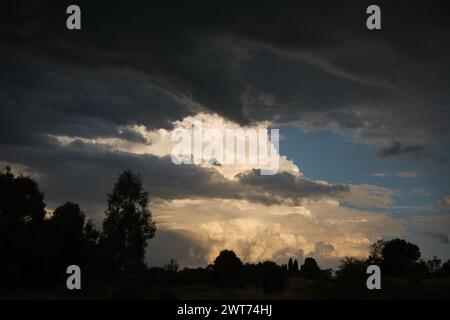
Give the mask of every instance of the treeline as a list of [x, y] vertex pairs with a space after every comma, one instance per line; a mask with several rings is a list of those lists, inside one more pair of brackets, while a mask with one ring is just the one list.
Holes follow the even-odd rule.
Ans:
[[[250, 286], [261, 288], [263, 294], [274, 294], [281, 293], [285, 290], [294, 290], [287, 285], [290, 280], [297, 279], [302, 280], [301, 285], [308, 286], [305, 298], [446, 298], [450, 298], [450, 259], [443, 264], [436, 256], [431, 260], [426, 261], [421, 258], [420, 250], [418, 246], [401, 239], [395, 239], [388, 241], [380, 240], [371, 245], [369, 258], [359, 258], [349, 257], [342, 260], [336, 271], [329, 269], [321, 269], [315, 259], [311, 257], [307, 257], [302, 265], [298, 264], [297, 260], [290, 258], [287, 264], [279, 265], [271, 261], [256, 263], [243, 263], [232, 250], [223, 250], [210, 266], [203, 268], [178, 270], [178, 265], [174, 259], [163, 268], [154, 267], [150, 269], [147, 275], [149, 283], [156, 283], [163, 287], [178, 285], [200, 284], [217, 286], [221, 288], [244, 288]], [[369, 276], [366, 269], [371, 265], [380, 266], [382, 278], [382, 290], [368, 290], [366, 281]], [[298, 297], [292, 291], [292, 297]]]
[[67, 275], [66, 270], [69, 265], [78, 265], [82, 271], [83, 286], [87, 291], [90, 287], [134, 277], [148, 269], [143, 260], [147, 241], [155, 234], [155, 227], [148, 205], [148, 194], [143, 190], [140, 176], [127, 171], [120, 174], [111, 193], [107, 195], [108, 201], [102, 231], [97, 230], [92, 220], [88, 220], [77, 204], [68, 202], [49, 213], [45, 210], [44, 195], [39, 189], [37, 183], [29, 177], [14, 175], [8, 167], [0, 175], [0, 289], [8, 290], [22, 288], [65, 288]]
[[[206, 292], [204, 298], [213, 298], [205, 288], [214, 288], [220, 292], [239, 290], [246, 297], [245, 289], [256, 288], [264, 295], [276, 297], [287, 293], [296, 298], [295, 280], [308, 289], [301, 298], [344, 298], [391, 297], [398, 298], [404, 296], [422, 297], [443, 293], [449, 298], [450, 284], [448, 280], [450, 276], [450, 260], [443, 264], [437, 257], [427, 261], [423, 260], [418, 246], [401, 239], [386, 241], [380, 240], [371, 245], [369, 258], [345, 258], [336, 270], [321, 269], [314, 258], [308, 256], [301, 265], [293, 256], [286, 264], [279, 265], [271, 261], [256, 263], [243, 263], [232, 250], [222, 250], [213, 263], [203, 268], [185, 268], [180, 270], [176, 260], [172, 260], [162, 268], [145, 266], [144, 258], [147, 241], [155, 235], [156, 228], [150, 212], [148, 195], [143, 189], [140, 176], [128, 171], [121, 173], [107, 197], [108, 203], [101, 232], [97, 229], [92, 221], [87, 219], [77, 204], [70, 202], [65, 203], [50, 213], [45, 210], [44, 196], [35, 181], [28, 177], [14, 175], [7, 167], [0, 175], [0, 295], [8, 297], [17, 292], [31, 290], [52, 294], [51, 297], [77, 296], [91, 298], [193, 298], [189, 290], [199, 286]], [[70, 265], [78, 265], [82, 271], [82, 291], [69, 291], [66, 287], [66, 268]], [[370, 292], [366, 287], [367, 267], [375, 264], [381, 268], [383, 289]], [[180, 295], [181, 287], [190, 288], [186, 294]]]

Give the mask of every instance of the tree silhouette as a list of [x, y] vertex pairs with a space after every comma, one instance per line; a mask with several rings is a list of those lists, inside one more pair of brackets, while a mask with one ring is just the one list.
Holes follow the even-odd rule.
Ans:
[[443, 264], [441, 269], [444, 275], [450, 275], [450, 260], [448, 260], [444, 263]]
[[103, 223], [102, 241], [113, 256], [117, 264], [120, 271], [134, 272], [140, 269], [144, 266], [144, 258], [147, 241], [153, 237], [156, 230], [155, 224], [152, 220], [149, 204], [148, 194], [143, 189], [140, 175], [136, 175], [128, 170], [120, 174], [114, 186], [112, 193], [108, 194], [108, 207], [105, 213], [106, 217]]
[[55, 231], [65, 238], [75, 241], [79, 241], [82, 239], [85, 220], [85, 216], [76, 203], [68, 202], [54, 210], [52, 219], [51, 220], [55, 227]]
[[85, 215], [76, 203], [68, 202], [54, 210], [52, 217], [48, 222], [47, 249], [52, 255], [50, 268], [54, 276], [60, 281], [66, 277], [66, 267], [73, 264], [80, 266], [83, 270], [83, 274], [91, 275], [96, 266], [95, 262], [97, 250], [96, 246], [99, 235], [99, 233], [91, 220], [86, 221]]
[[433, 256], [433, 259], [428, 261], [427, 260], [427, 264], [429, 272], [434, 273], [439, 271], [440, 270], [442, 261], [437, 256]]
[[0, 252], [2, 256], [0, 267], [0, 283], [6, 286], [17, 286], [34, 284], [36, 285], [44, 280], [45, 268], [44, 262], [47, 254], [45, 245], [44, 230], [45, 203], [43, 201], [43, 195], [35, 181], [28, 177], [14, 175], [8, 167], [0, 173]]
[[36, 182], [28, 177], [20, 176], [16, 176], [12, 173], [10, 168], [7, 166], [4, 172], [0, 173], [0, 223], [5, 224], [9, 223], [32, 222], [40, 222], [44, 219], [45, 213], [45, 204], [43, 201], [44, 195], [40, 191]]
[[292, 266], [292, 272], [297, 273], [299, 272], [298, 261], [295, 259]]
[[171, 272], [177, 272], [179, 268], [179, 264], [178, 263], [175, 259], [171, 259], [164, 267], [165, 270]]
[[301, 267], [301, 272], [303, 277], [307, 279], [316, 280], [318, 280], [321, 276], [321, 271], [315, 259], [311, 257], [307, 257], [304, 262], [304, 263]]
[[382, 252], [383, 249], [386, 243], [386, 241], [379, 239], [371, 245], [369, 249], [370, 251], [369, 260], [370, 264], [373, 264], [380, 265], [383, 259]]
[[367, 277], [366, 270], [369, 263], [364, 259], [355, 258], [351, 257], [348, 257], [342, 260], [336, 271], [336, 279], [339, 285], [346, 289], [350, 291], [349, 293], [354, 290], [366, 290], [366, 281], [365, 281]]
[[382, 249], [382, 268], [385, 273], [394, 276], [400, 276], [404, 275], [413, 271], [416, 263], [421, 255], [419, 247], [402, 239], [393, 239], [385, 243]]
[[214, 261], [213, 266], [214, 278], [216, 283], [221, 286], [242, 286], [242, 281], [243, 265], [240, 259], [236, 255], [233, 251], [229, 250], [222, 250], [219, 255]]

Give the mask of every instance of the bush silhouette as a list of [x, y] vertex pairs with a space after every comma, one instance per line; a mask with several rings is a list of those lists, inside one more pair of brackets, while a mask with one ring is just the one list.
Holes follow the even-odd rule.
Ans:
[[367, 276], [366, 271], [368, 263], [365, 259], [361, 259], [350, 257], [346, 257], [340, 264], [336, 272], [336, 280], [341, 289], [345, 289], [346, 294], [353, 294], [358, 293], [362, 290], [366, 291], [366, 282]]

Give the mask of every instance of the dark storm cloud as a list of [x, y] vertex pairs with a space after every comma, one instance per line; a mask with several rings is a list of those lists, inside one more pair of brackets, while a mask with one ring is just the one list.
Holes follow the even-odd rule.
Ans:
[[[4, 45], [7, 49], [14, 48], [27, 52], [36, 57], [50, 59], [59, 64], [98, 70], [113, 68], [143, 73], [148, 76], [153, 84], [179, 98], [188, 100], [195, 106], [218, 112], [236, 120], [246, 121], [235, 106], [239, 105], [239, 92], [243, 90], [243, 85], [233, 74], [232, 65], [234, 57], [224, 48], [220, 41], [202, 36], [204, 32], [193, 32], [199, 13], [188, 17], [196, 11], [189, 5], [184, 9], [179, 5], [154, 5], [147, 2], [119, 6], [91, 1], [79, 1], [78, 5], [83, 8], [83, 30], [77, 33], [70, 32], [65, 27], [67, 3], [50, 4], [42, 2], [42, 7], [26, 15], [16, 12], [23, 8], [18, 5], [10, 5], [18, 19], [7, 19], [5, 23], [9, 32], [3, 35]], [[148, 114], [165, 110], [159, 106], [146, 106]], [[24, 21], [35, 26], [32, 30], [24, 27]], [[177, 113], [176, 117], [181, 118], [184, 113]]]
[[432, 240], [436, 241], [443, 244], [448, 244], [450, 243], [450, 239], [449, 238], [446, 234], [431, 232], [424, 232], [423, 234]]
[[[421, 140], [448, 136], [450, 66], [449, 23], [450, 4], [445, 1], [378, 1], [382, 11], [382, 31], [368, 31], [365, 27], [365, 9], [372, 2], [364, 1], [279, 1], [238, 2], [152, 3], [148, 2], [116, 3], [77, 1], [82, 9], [82, 31], [68, 31], [65, 27], [65, 9], [70, 2], [57, 2], [2, 2], [1, 62], [6, 61], [4, 56], [21, 57], [20, 52], [35, 59], [31, 68], [38, 76], [28, 81], [40, 93], [52, 87], [44, 78], [49, 75], [45, 61], [59, 66], [63, 74], [70, 74], [74, 83], [90, 80], [101, 87], [105, 80], [102, 72], [120, 77], [123, 72], [129, 74], [128, 85], [114, 86], [99, 99], [94, 93], [98, 90], [94, 84], [86, 84], [90, 89], [84, 99], [77, 100], [83, 108], [72, 108], [70, 128], [78, 126], [86, 130], [96, 122], [138, 123], [153, 126], [168, 126], [170, 121], [199, 110], [213, 111], [241, 123], [257, 120], [272, 120], [279, 123], [294, 122], [308, 129], [328, 129], [367, 142], [409, 139]], [[2, 89], [2, 97], [13, 103], [22, 92], [20, 83]], [[168, 99], [177, 101], [172, 103], [157, 103], [158, 98], [143, 95], [147, 86]], [[20, 66], [9, 61], [5, 78], [13, 78]], [[33, 99], [33, 109], [46, 104], [44, 95]], [[135, 77], [141, 82], [143, 91], [134, 92], [132, 82]], [[75, 103], [70, 95], [60, 96], [59, 104]], [[121, 110], [131, 103], [130, 116]], [[269, 105], [262, 95], [273, 96]], [[105, 112], [107, 106], [113, 106], [111, 113]], [[121, 89], [120, 97], [112, 92]], [[120, 113], [125, 119], [117, 119]]]
[[281, 172], [271, 176], [263, 175], [260, 174], [259, 170], [255, 169], [238, 175], [239, 182], [245, 186], [257, 188], [276, 195], [280, 195], [286, 198], [299, 201], [303, 198], [336, 194], [348, 192], [350, 188], [346, 185], [336, 184], [330, 184], [323, 182], [319, 182], [307, 179], [301, 176], [295, 176], [287, 172]]
[[315, 196], [332, 196], [348, 192], [348, 187], [341, 185], [324, 184], [303, 178], [295, 177], [285, 173], [275, 175], [273, 179], [262, 178], [261, 182], [258, 177], [264, 177], [253, 171], [242, 174], [234, 181], [226, 179], [214, 169], [203, 168], [192, 165], [174, 165], [169, 156], [161, 157], [150, 155], [139, 155], [117, 152], [113, 152], [101, 147], [86, 144], [80, 141], [75, 141], [67, 146], [60, 146], [55, 143], [44, 148], [7, 146], [0, 146], [0, 150], [3, 159], [11, 163], [20, 164], [29, 167], [40, 176], [39, 181], [48, 201], [52, 204], [59, 204], [69, 200], [75, 200], [81, 204], [105, 203], [106, 195], [110, 190], [118, 174], [122, 171], [130, 168], [134, 171], [142, 175], [145, 188], [153, 198], [170, 199], [197, 199], [212, 198], [246, 200], [269, 205], [285, 203], [296, 204], [305, 198]]
[[286, 201], [297, 202], [303, 197], [349, 191], [346, 186], [330, 185], [282, 173], [269, 177], [256, 176], [254, 172], [243, 174], [237, 182], [231, 182], [207, 169], [171, 167], [166, 158], [113, 153], [76, 142], [65, 148], [56, 145], [49, 135], [86, 137], [119, 137], [133, 141], [142, 141], [142, 137], [126, 128], [131, 125], [144, 125], [151, 129], [171, 126], [172, 122], [200, 111], [216, 112], [241, 124], [256, 120], [271, 120], [277, 123], [295, 123], [307, 129], [329, 129], [365, 141], [439, 138], [448, 136], [449, 100], [449, 11], [447, 2], [382, 2], [382, 31], [371, 32], [365, 29], [365, 12], [368, 2], [281, 1], [235, 2], [154, 3], [145, 1], [126, 3], [77, 1], [82, 10], [82, 31], [70, 31], [65, 28], [67, 2], [2, 1], [0, 25], [0, 141], [2, 160], [25, 164], [43, 172], [51, 194], [60, 199], [70, 194], [73, 198], [89, 199], [107, 192], [118, 171], [131, 168], [154, 180], [147, 187], [156, 197], [224, 197], [249, 200], [270, 204]]
[[135, 155], [111, 151], [76, 141], [67, 146], [63, 147], [55, 145], [50, 149], [24, 148], [20, 150], [15, 147], [1, 147], [2, 154], [7, 161], [14, 163], [20, 163], [32, 168], [42, 175], [42, 185], [49, 199], [54, 200], [69, 196], [80, 201], [92, 201], [104, 202], [106, 194], [111, 188], [117, 176], [120, 172], [129, 168], [142, 175], [146, 189], [152, 196], [166, 199], [185, 198], [218, 197], [243, 198], [244, 194], [235, 185], [224, 178], [214, 170], [203, 169], [195, 166], [180, 166], [174, 165], [169, 157], [161, 157], [149, 155]]
[[429, 159], [446, 164], [447, 160], [444, 156], [437, 155], [433, 153], [426, 151], [425, 147], [417, 144], [413, 145], [408, 145], [404, 146], [399, 142], [395, 142], [391, 145], [380, 148], [377, 152], [379, 156], [384, 158], [389, 157], [401, 155], [406, 155], [416, 160]]
[[190, 114], [183, 102], [152, 85], [147, 76], [141, 73], [121, 71], [113, 69], [105, 70], [93, 70], [83, 67], [75, 68], [30, 56], [18, 50], [2, 54], [3, 71], [0, 77], [0, 111], [2, 116], [0, 120], [0, 143], [37, 145], [47, 134], [89, 137], [101, 137], [116, 136], [135, 141], [140, 138], [123, 128], [119, 133], [119, 126], [143, 124], [150, 128], [169, 127], [174, 120]]

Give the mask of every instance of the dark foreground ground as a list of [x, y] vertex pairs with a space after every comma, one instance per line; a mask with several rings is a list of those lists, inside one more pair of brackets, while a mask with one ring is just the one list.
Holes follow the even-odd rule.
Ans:
[[214, 285], [197, 283], [198, 284], [168, 285], [164, 286], [147, 283], [125, 283], [99, 287], [93, 287], [76, 291], [69, 291], [63, 288], [50, 288], [45, 290], [35, 289], [14, 289], [0, 294], [0, 299], [38, 300], [81, 299], [130, 299], [199, 300], [206, 299], [243, 300], [247, 299], [264, 300], [292, 300], [315, 299], [450, 299], [450, 277], [430, 279], [421, 279], [412, 283], [410, 279], [382, 278], [382, 290], [371, 290], [349, 286], [305, 279], [298, 277], [292, 277], [287, 280], [283, 289], [272, 292], [265, 293], [262, 287], [251, 285], [243, 287], [230, 288], [220, 287]]

